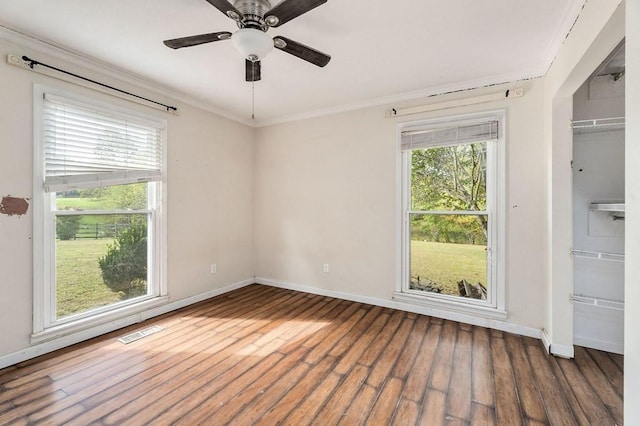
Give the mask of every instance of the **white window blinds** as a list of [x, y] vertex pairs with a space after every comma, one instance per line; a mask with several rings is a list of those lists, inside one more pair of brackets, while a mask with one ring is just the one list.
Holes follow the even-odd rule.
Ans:
[[432, 147], [490, 141], [494, 141], [498, 139], [498, 121], [488, 121], [486, 122], [464, 125], [431, 128], [427, 129], [407, 130], [402, 131], [401, 136], [401, 140], [402, 150], [408, 150]]
[[121, 112], [116, 112], [55, 95], [46, 92], [43, 103], [44, 173], [44, 187], [47, 192], [62, 191], [75, 188], [84, 188], [147, 181], [161, 180], [163, 176], [164, 153], [163, 140], [164, 122], [160, 120], [156, 122]]

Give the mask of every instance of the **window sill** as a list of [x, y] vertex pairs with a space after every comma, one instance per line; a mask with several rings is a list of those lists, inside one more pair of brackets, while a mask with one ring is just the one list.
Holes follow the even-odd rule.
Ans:
[[116, 325], [121, 322], [123, 326], [131, 324], [131, 317], [147, 310], [166, 304], [169, 300], [168, 296], [160, 296], [144, 300], [137, 303], [105, 312], [89, 317], [82, 318], [74, 321], [52, 326], [42, 331], [31, 334], [31, 344], [37, 344], [73, 334], [87, 331], [94, 328], [107, 325], [111, 326]]
[[502, 320], [507, 319], [508, 315], [506, 310], [489, 306], [474, 305], [462, 302], [436, 299], [427, 295], [421, 295], [412, 293], [398, 292], [394, 292], [393, 299], [401, 302], [425, 307], [447, 312], [451, 312], [469, 315], [491, 319], [498, 319]]

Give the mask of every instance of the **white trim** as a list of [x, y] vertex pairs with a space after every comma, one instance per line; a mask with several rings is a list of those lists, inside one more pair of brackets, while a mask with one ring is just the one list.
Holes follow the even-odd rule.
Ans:
[[541, 339], [544, 347], [547, 353], [547, 354], [551, 354], [550, 350], [551, 344], [551, 339], [546, 329], [543, 328], [541, 331]]
[[72, 332], [66, 335], [60, 335], [54, 339], [36, 344], [24, 349], [15, 352], [0, 356], [0, 369], [77, 343], [117, 330], [130, 325], [145, 321], [149, 319], [202, 301], [252, 284], [254, 283], [254, 279], [250, 278], [223, 287], [173, 302], [168, 303], [133, 314], [129, 313], [117, 319], [104, 324], [100, 324], [88, 329]]
[[541, 331], [541, 338], [547, 354], [563, 358], [571, 359], [574, 358], [574, 347], [569, 345], [556, 344], [552, 342], [552, 340], [547, 330], [543, 328]]
[[552, 343], [551, 342], [549, 350], [552, 355], [564, 358], [570, 359], [574, 358], [574, 347], [569, 345], [556, 344]]
[[[474, 300], [468, 300], [453, 296], [423, 294], [419, 290], [408, 292], [395, 292], [392, 298], [401, 302], [443, 311], [494, 319], [506, 319], [508, 315], [507, 311], [503, 309], [497, 309], [493, 307], [485, 305], [481, 305]], [[432, 296], [441, 296], [443, 299], [437, 299]]]
[[586, 347], [608, 352], [620, 354], [624, 354], [624, 342], [613, 342], [605, 341], [577, 335], [574, 335], [573, 341], [575, 345], [580, 346]]
[[456, 312], [441, 310], [395, 300], [388, 300], [324, 289], [292, 283], [284, 282], [272, 279], [261, 277], [255, 277], [255, 283], [269, 286], [325, 296], [356, 302], [368, 304], [420, 314], [498, 330], [539, 339], [542, 337], [541, 330], [536, 328], [483, 317]]
[[[451, 309], [458, 312], [462, 311], [466, 314], [474, 313], [495, 318], [507, 318], [506, 307], [505, 259], [506, 229], [506, 110], [495, 110], [399, 123], [396, 128], [398, 161], [396, 182], [400, 184], [399, 195], [401, 201], [397, 204], [400, 216], [397, 227], [400, 261], [396, 263], [400, 270], [397, 275], [399, 280], [395, 287], [395, 298], [400, 298], [406, 301], [413, 297], [417, 304], [446, 309], [447, 300], [454, 298], [427, 292], [416, 296], [414, 292], [407, 291], [410, 269], [408, 252], [410, 243], [407, 239], [408, 231], [408, 215], [411, 207], [408, 193], [410, 186], [410, 159], [407, 150], [403, 151], [401, 137], [403, 131], [437, 127], [447, 123], [454, 123], [458, 125], [467, 125], [495, 119], [499, 126], [497, 140], [491, 141], [492, 146], [488, 145], [487, 166], [487, 197], [487, 213], [490, 213], [488, 247], [488, 268], [487, 272], [489, 292], [487, 301], [467, 300], [468, 310], [460, 308], [465, 299], [451, 303]], [[494, 312], [490, 315], [483, 308], [489, 308]]]

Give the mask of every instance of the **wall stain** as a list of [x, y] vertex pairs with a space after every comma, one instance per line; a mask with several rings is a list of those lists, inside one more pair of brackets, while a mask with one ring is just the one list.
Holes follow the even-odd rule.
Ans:
[[2, 200], [0, 203], [0, 214], [4, 214], [10, 216], [16, 215], [21, 216], [27, 213], [29, 206], [28, 202], [29, 198], [22, 198], [14, 197], [7, 195], [9, 196], [3, 196]]

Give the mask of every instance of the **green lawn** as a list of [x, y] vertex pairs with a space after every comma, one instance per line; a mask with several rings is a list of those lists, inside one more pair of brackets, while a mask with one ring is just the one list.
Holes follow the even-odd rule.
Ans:
[[413, 279], [419, 276], [421, 281], [428, 280], [440, 288], [443, 294], [450, 294], [459, 295], [457, 282], [464, 279], [471, 283], [479, 282], [486, 286], [486, 253], [484, 245], [455, 244], [419, 241], [411, 240], [411, 275]]
[[113, 243], [112, 239], [83, 239], [63, 241], [57, 240], [56, 245], [56, 312], [58, 319], [72, 314], [79, 313], [117, 302], [130, 297], [139, 296], [139, 293], [125, 294], [111, 290], [103, 281], [98, 263], [98, 259], [107, 253], [107, 244]]
[[56, 207], [60, 210], [71, 209], [94, 210], [99, 210], [103, 209], [108, 208], [103, 200], [97, 199], [74, 197], [76, 198], [56, 197]]

